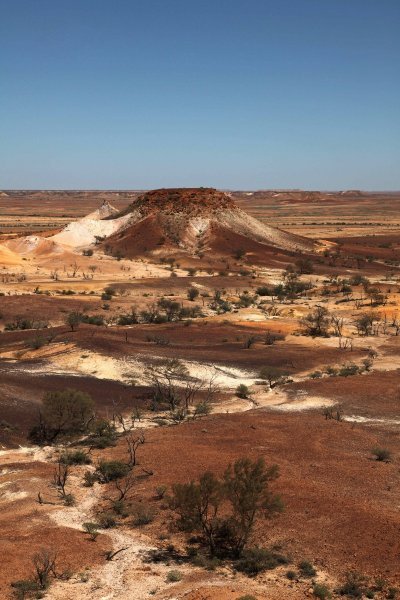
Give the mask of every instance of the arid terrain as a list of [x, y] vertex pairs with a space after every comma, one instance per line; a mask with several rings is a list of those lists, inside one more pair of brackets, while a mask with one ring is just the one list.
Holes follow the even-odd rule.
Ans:
[[[4, 191], [0, 193], [0, 541], [2, 552], [0, 598], [37, 598], [81, 600], [147, 600], [270, 600], [312, 598], [400, 598], [400, 192], [219, 191], [209, 188], [140, 191]], [[190, 484], [209, 471], [222, 480], [228, 466], [243, 458], [278, 466], [279, 474], [268, 486], [281, 497], [282, 510], [266, 515], [258, 509], [242, 554], [209, 550], [206, 531], [181, 527], [176, 484]], [[104, 464], [127, 467], [118, 475], [104, 475]], [[228, 502], [224, 495], [218, 518], [227, 520]], [[77, 415], [73, 411], [80, 401], [88, 403]], [[73, 404], [61, 406], [70, 392]], [[37, 574], [49, 563], [43, 581]]]

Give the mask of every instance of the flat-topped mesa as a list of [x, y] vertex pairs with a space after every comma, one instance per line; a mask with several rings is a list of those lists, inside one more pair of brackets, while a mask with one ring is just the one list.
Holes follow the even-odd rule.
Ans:
[[[129, 257], [151, 252], [159, 253], [165, 251], [171, 252], [174, 248], [192, 255], [200, 255], [208, 252], [214, 255], [231, 254], [233, 249], [240, 246], [244, 251], [261, 252], [266, 246], [292, 251], [314, 252], [316, 244], [311, 240], [285, 232], [263, 223], [252, 217], [236, 205], [230, 194], [211, 188], [171, 188], [153, 190], [140, 195], [131, 205], [118, 214], [116, 220], [129, 219], [125, 227], [113, 235], [105, 242], [108, 250]], [[259, 244], [258, 248], [254, 248], [254, 243]], [[114, 220], [113, 216], [105, 220]]]
[[235, 208], [235, 204], [231, 197], [226, 193], [217, 190], [213, 188], [162, 188], [147, 192], [139, 196], [128, 208], [123, 210], [120, 215], [126, 214], [129, 212], [139, 211], [143, 215], [160, 212], [167, 213], [185, 213], [189, 216], [210, 216], [210, 212], [232, 208]]

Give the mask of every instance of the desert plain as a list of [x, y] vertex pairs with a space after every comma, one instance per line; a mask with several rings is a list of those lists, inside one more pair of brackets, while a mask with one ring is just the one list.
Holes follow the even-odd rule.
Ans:
[[[400, 577], [400, 192], [219, 191], [208, 188], [143, 191], [1, 191], [0, 198], [0, 538], [1, 549], [0, 598], [110, 599], [265, 600], [312, 598], [396, 598]], [[221, 478], [229, 465], [242, 458], [278, 466], [279, 474], [269, 485], [280, 496], [283, 509], [267, 518], [257, 513], [242, 557], [210, 553], [201, 531], [179, 528], [173, 486], [197, 481], [207, 471]], [[69, 390], [91, 399], [89, 419], [74, 426], [47, 424], [45, 400]], [[100, 465], [112, 462], [129, 466], [119, 477], [104, 477]], [[45, 585], [38, 585], [36, 569], [53, 560]]]

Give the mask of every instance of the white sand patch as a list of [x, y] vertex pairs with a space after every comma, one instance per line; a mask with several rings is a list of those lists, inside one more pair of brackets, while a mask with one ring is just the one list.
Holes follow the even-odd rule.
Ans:
[[334, 406], [338, 402], [331, 400], [327, 400], [326, 398], [322, 398], [315, 396], [299, 400], [295, 400], [291, 402], [284, 402], [279, 404], [271, 405], [272, 409], [285, 412], [295, 412], [307, 410], [325, 408], [325, 407]]
[[51, 447], [23, 447], [21, 446], [17, 449], [8, 449], [0, 450], [0, 456], [3, 465], [17, 462], [19, 463], [42, 462], [48, 462], [50, 456], [52, 451]]
[[[107, 379], [127, 383], [135, 383], [140, 386], [148, 383], [144, 374], [150, 358], [144, 355], [128, 356], [119, 359], [110, 357], [96, 352], [73, 348], [62, 354], [53, 355], [50, 362], [29, 367], [24, 367], [24, 372], [39, 373], [46, 373], [93, 376], [99, 379]], [[255, 374], [241, 369], [216, 364], [181, 360], [186, 367], [191, 377], [208, 382], [213, 376], [215, 384], [224, 389], [236, 388], [241, 382], [250, 387], [257, 381]], [[151, 357], [152, 361], [161, 361], [166, 359], [156, 355]]]
[[365, 417], [357, 415], [352, 415], [348, 416], [343, 416], [343, 420], [350, 422], [364, 424], [375, 424], [396, 425], [400, 425], [400, 420], [395, 419], [377, 418], [370, 417]]
[[110, 220], [103, 220], [96, 218], [84, 217], [83, 219], [69, 223], [64, 230], [50, 238], [58, 243], [68, 247], [77, 248], [94, 244], [96, 240], [96, 236], [101, 237], [108, 237], [122, 229], [127, 227], [131, 218], [131, 213], [122, 217]]
[[7, 491], [0, 493], [0, 502], [5, 502], [12, 501], [12, 502], [26, 498], [28, 495], [28, 493], [24, 491], [13, 492], [11, 491]]

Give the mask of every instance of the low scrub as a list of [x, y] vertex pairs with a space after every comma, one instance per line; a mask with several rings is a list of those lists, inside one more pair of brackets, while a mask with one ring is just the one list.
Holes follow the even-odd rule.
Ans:
[[73, 451], [66, 452], [60, 456], [60, 460], [63, 464], [70, 465], [87, 465], [92, 463], [92, 459], [85, 451], [81, 450], [77, 450]]
[[249, 576], [255, 576], [260, 573], [265, 571], [274, 569], [280, 565], [288, 564], [288, 559], [283, 555], [267, 549], [261, 548], [249, 548], [244, 551], [240, 559], [236, 561], [234, 565], [237, 571], [244, 573]]

